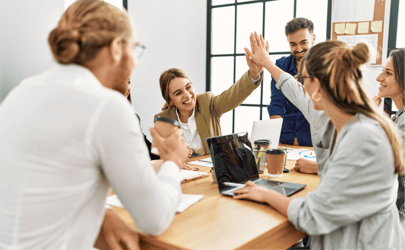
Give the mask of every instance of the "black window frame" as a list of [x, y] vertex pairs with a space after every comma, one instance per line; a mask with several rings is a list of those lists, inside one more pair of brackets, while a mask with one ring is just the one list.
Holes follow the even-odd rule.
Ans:
[[[265, 22], [266, 14], [265, 16], [267, 2], [279, 1], [281, 0], [257, 0], [245, 2], [239, 2], [236, 0], [232, 3], [212, 6], [212, 0], [207, 0], [207, 35], [206, 58], [206, 91], [211, 91], [211, 59], [217, 57], [230, 57], [232, 56], [234, 60], [233, 65], [233, 83], [237, 82], [236, 75], [236, 60], [238, 56], [244, 56], [244, 53], [236, 53], [237, 27], [237, 12], [238, 6], [259, 3], [263, 3], [262, 35], [265, 36]], [[235, 5], [234, 36], [234, 53], [230, 54], [219, 54], [211, 55], [211, 43], [212, 21], [212, 9], [227, 7]], [[260, 109], [260, 114], [259, 119], [262, 120], [263, 116], [263, 109], [269, 106], [263, 103], [264, 84], [260, 84], [260, 104], [251, 104], [243, 103], [239, 106], [246, 107], [256, 107]], [[332, 0], [328, 0], [327, 14], [326, 39], [331, 39], [331, 20], [332, 4]], [[292, 53], [289, 51], [282, 51], [278, 52], [270, 52], [269, 55], [289, 55]], [[232, 111], [232, 133], [235, 133], [235, 108]], [[298, 0], [294, 0], [293, 18], [295, 18], [297, 13], [297, 4]]]

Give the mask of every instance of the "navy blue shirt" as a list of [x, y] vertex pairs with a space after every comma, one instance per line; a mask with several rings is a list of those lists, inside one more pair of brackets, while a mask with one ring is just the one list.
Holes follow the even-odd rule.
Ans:
[[[311, 136], [310, 131], [310, 126], [309, 124], [301, 112], [284, 96], [281, 91], [276, 88], [276, 81], [272, 78], [271, 87], [271, 102], [268, 108], [269, 116], [278, 115], [282, 116], [283, 120], [282, 128], [280, 138], [280, 143], [287, 144], [293, 144], [296, 137], [300, 146], [312, 146]], [[284, 71], [295, 77], [297, 71], [295, 65], [294, 57], [291, 54], [290, 56], [281, 58], [276, 61], [276, 65]]]

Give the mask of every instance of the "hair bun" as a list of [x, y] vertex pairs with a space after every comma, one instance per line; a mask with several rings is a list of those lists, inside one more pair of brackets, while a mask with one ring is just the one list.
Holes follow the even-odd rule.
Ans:
[[80, 51], [80, 35], [78, 29], [61, 29], [57, 27], [49, 33], [48, 41], [50, 45], [54, 58], [60, 63], [64, 64], [68, 64], [72, 63]]
[[352, 50], [352, 52], [354, 56], [357, 60], [356, 61], [360, 64], [364, 64], [370, 61], [370, 52], [371, 52], [369, 47], [370, 46], [365, 43], [358, 43]]

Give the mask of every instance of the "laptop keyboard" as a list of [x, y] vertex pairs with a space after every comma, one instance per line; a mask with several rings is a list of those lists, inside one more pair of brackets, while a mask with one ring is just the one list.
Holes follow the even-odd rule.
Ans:
[[267, 188], [271, 188], [277, 186], [281, 184], [281, 182], [271, 180], [263, 179], [258, 179], [258, 180], [254, 182], [256, 184], [260, 186], [267, 187]]

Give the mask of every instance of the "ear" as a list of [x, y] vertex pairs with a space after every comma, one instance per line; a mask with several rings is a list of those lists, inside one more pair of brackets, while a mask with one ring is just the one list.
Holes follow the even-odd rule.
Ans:
[[314, 33], [312, 36], [312, 44], [314, 45], [315, 44], [316, 36]]
[[113, 39], [109, 47], [109, 51], [112, 59], [114, 63], [117, 63], [121, 61], [121, 59], [123, 52], [123, 42], [121, 38], [119, 37], [117, 37]]

